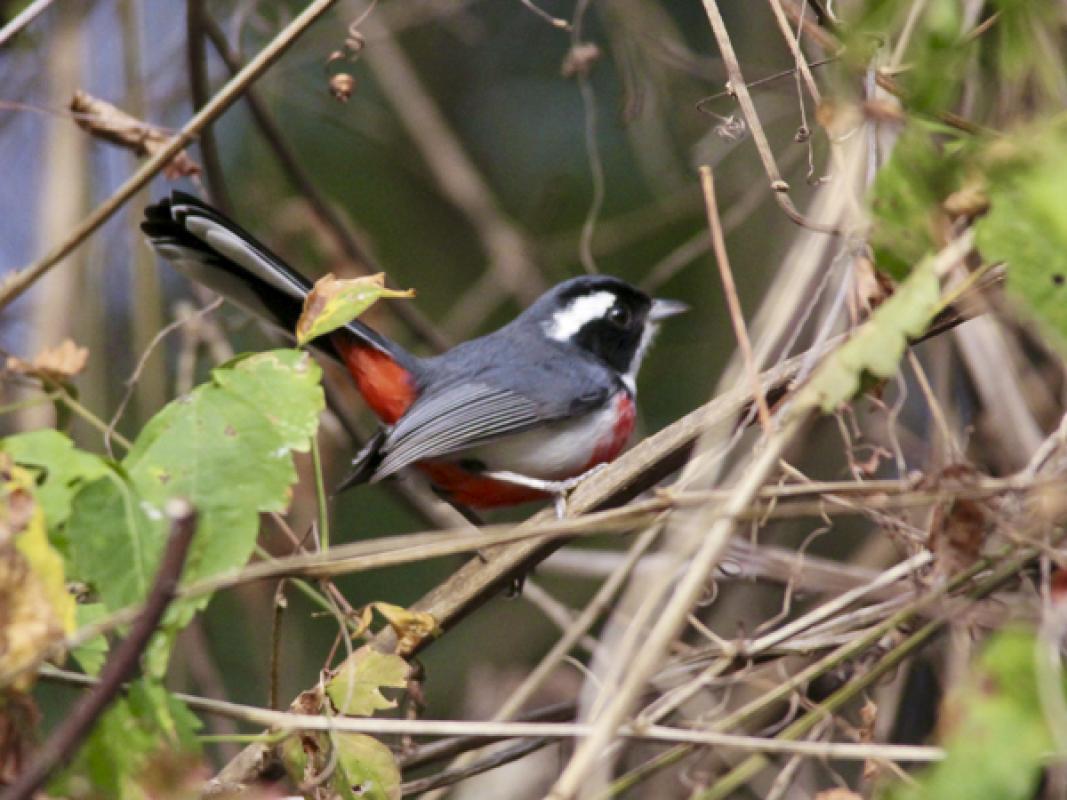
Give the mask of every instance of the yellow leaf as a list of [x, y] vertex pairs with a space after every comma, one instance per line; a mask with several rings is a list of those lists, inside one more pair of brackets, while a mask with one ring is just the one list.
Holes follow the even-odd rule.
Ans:
[[[6, 454], [0, 454], [0, 610], [0, 673], [5, 674], [24, 668], [50, 652], [75, 626], [75, 605], [73, 597], [67, 592], [62, 559], [48, 541], [43, 513], [32, 495], [33, 477], [28, 471], [14, 465]], [[16, 678], [15, 689], [24, 691], [33, 683], [33, 672]]]
[[431, 614], [424, 612], [414, 612], [399, 606], [383, 602], [373, 603], [374, 608], [384, 617], [397, 634], [398, 642], [395, 653], [400, 656], [406, 656], [413, 652], [423, 640], [438, 633], [439, 627], [436, 620]]
[[385, 277], [383, 273], [351, 279], [338, 279], [330, 273], [317, 281], [305, 300], [304, 307], [296, 326], [296, 333], [299, 344], [303, 345], [316, 338], [344, 326], [364, 312], [380, 298], [410, 298], [415, 296], [414, 290], [398, 291], [385, 288]]

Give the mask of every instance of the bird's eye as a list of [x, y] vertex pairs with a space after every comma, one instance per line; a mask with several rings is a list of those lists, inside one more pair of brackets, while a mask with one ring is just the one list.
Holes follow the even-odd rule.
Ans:
[[630, 323], [632, 319], [632, 315], [630, 309], [624, 306], [615, 305], [608, 311], [608, 320], [613, 324], [621, 328], [627, 327]]

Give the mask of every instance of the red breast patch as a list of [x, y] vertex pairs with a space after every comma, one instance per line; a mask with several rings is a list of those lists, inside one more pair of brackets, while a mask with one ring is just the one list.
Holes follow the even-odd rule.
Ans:
[[614, 399], [615, 424], [611, 432], [598, 443], [589, 462], [585, 467], [583, 471], [590, 469], [600, 464], [607, 463], [615, 459], [625, 447], [634, 431], [636, 420], [636, 408], [633, 398], [626, 392], [620, 392]]
[[332, 342], [342, 357], [360, 392], [369, 406], [384, 423], [393, 424], [403, 415], [414, 401], [416, 394], [412, 376], [390, 356], [378, 349], [360, 342], [340, 332], [333, 335]]

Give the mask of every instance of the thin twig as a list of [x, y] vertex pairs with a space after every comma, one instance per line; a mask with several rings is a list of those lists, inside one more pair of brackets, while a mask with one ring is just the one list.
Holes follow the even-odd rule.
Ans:
[[[584, 137], [586, 153], [592, 184], [592, 198], [582, 226], [579, 242], [579, 256], [581, 264], [588, 274], [594, 274], [598, 272], [593, 253], [592, 244], [596, 226], [603, 206], [605, 195], [605, 174], [597, 137], [597, 111], [596, 96], [588, 75], [596, 59], [589, 59], [587, 64], [575, 67], [574, 76], [578, 86], [584, 113]], [[591, 0], [578, 0], [570, 27], [571, 55], [576, 55], [581, 48], [591, 46], [582, 41], [582, 26]]]
[[[243, 95], [254, 123], [272, 151], [279, 166], [291, 184], [303, 197], [312, 212], [333, 238], [341, 253], [364, 273], [375, 273], [383, 271], [301, 165], [282, 131], [254, 88], [250, 87]], [[447, 349], [450, 341], [412, 304], [391, 303], [383, 306], [393, 315], [421, 342], [437, 352]], [[218, 54], [232, 75], [237, 75], [244, 67], [216, 21], [208, 15], [204, 20], [204, 31]]]
[[730, 89], [736, 96], [746, 122], [749, 128], [776, 200], [788, 217], [797, 224], [814, 231], [832, 234], [841, 233], [836, 228], [811, 221], [798, 211], [788, 195], [789, 186], [781, 175], [744, 79], [736, 54], [715, 0], [702, 0], [729, 77]]
[[[333, 717], [277, 711], [225, 701], [179, 695], [201, 710], [247, 723], [269, 727], [277, 733], [304, 731], [332, 731], [340, 733], [361, 733], [379, 736], [402, 735], [496, 740], [536, 737], [546, 737], [554, 739], [581, 738], [589, 734], [591, 725], [568, 722], [496, 722], [484, 721]], [[635, 740], [717, 746], [746, 751], [796, 754], [844, 760], [863, 760], [874, 757], [911, 762], [937, 761], [944, 757], [943, 750], [935, 747], [824, 742], [784, 742], [768, 738], [654, 725], [627, 727], [620, 731], [620, 736]], [[74, 683], [92, 683], [92, 678], [50, 669], [45, 675], [55, 678], [70, 677]]]
[[797, 69], [814, 104], [817, 108], [822, 101], [820, 92], [814, 80], [809, 64], [802, 51], [799, 42], [790, 27], [789, 22], [782, 8], [780, 0], [769, 0], [777, 24], [790, 49], [795, 61]]
[[179, 316], [166, 326], [158, 331], [150, 341], [139, 359], [133, 372], [126, 382], [126, 389], [117, 407], [104, 432], [104, 446], [109, 455], [113, 455], [111, 444], [112, 438], [139, 381], [142, 373], [155, 349], [166, 336], [191, 321], [204, 316], [219, 308], [223, 301], [223, 297], [218, 297], [213, 301], [197, 310], [192, 314], [185, 316]]
[[701, 184], [706, 204], [708, 224], [731, 321], [742, 357], [752, 393], [755, 400], [761, 425], [765, 433], [769, 433], [772, 427], [771, 413], [767, 403], [754, 359], [751, 345], [730, 264], [719, 214], [712, 170], [709, 165], [702, 165], [699, 169]]
[[54, 0], [33, 0], [6, 25], [0, 31], [0, 47], [2, 47], [51, 6]]
[[552, 743], [553, 739], [546, 737], [522, 739], [480, 758], [448, 769], [431, 776], [402, 784], [401, 793], [404, 798], [419, 795], [429, 791], [446, 787], [520, 759]]
[[569, 32], [572, 28], [571, 23], [565, 19], [553, 16], [538, 6], [531, 0], [519, 0], [523, 5], [532, 12], [543, 19], [554, 27]]
[[114, 650], [101, 672], [99, 683], [74, 707], [37, 753], [32, 761], [0, 796], [0, 800], [29, 800], [55, 770], [70, 760], [99, 717], [112, 702], [137, 669], [140, 658], [176, 592], [190, 543], [196, 530], [196, 512], [184, 501], [172, 500], [166, 508], [171, 521], [170, 535], [155, 578], [142, 611], [134, 622], [128, 635]]
[[[186, 49], [192, 110], [197, 111], [204, 107], [210, 97], [207, 57], [204, 38], [205, 0], [186, 0]], [[199, 143], [207, 185], [212, 203], [229, 215], [233, 215], [234, 209], [226, 184], [216, 138], [211, 124], [204, 126], [199, 136]]]
[[311, 436], [310, 445], [314, 475], [318, 520], [319, 544], [319, 552], [326, 553], [330, 547], [330, 525], [327, 494], [325, 488], [322, 462], [317, 432]]

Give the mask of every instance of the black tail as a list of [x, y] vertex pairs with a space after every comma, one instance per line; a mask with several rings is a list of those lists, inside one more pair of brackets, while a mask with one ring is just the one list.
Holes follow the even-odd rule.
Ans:
[[[202, 201], [183, 192], [174, 192], [170, 197], [146, 208], [141, 228], [154, 249], [183, 273], [258, 316], [292, 334], [302, 309], [304, 299], [311, 288], [311, 282], [291, 268], [242, 228]], [[406, 367], [414, 359], [396, 344], [355, 320], [347, 326], [346, 333], [388, 354]], [[338, 356], [328, 339], [317, 342], [331, 355]]]
[[335, 495], [353, 486], [365, 483], [370, 481], [384, 457], [381, 450], [389, 431], [385, 429], [381, 429], [373, 436], [355, 456], [352, 461], [352, 468], [339, 485], [334, 491]]

